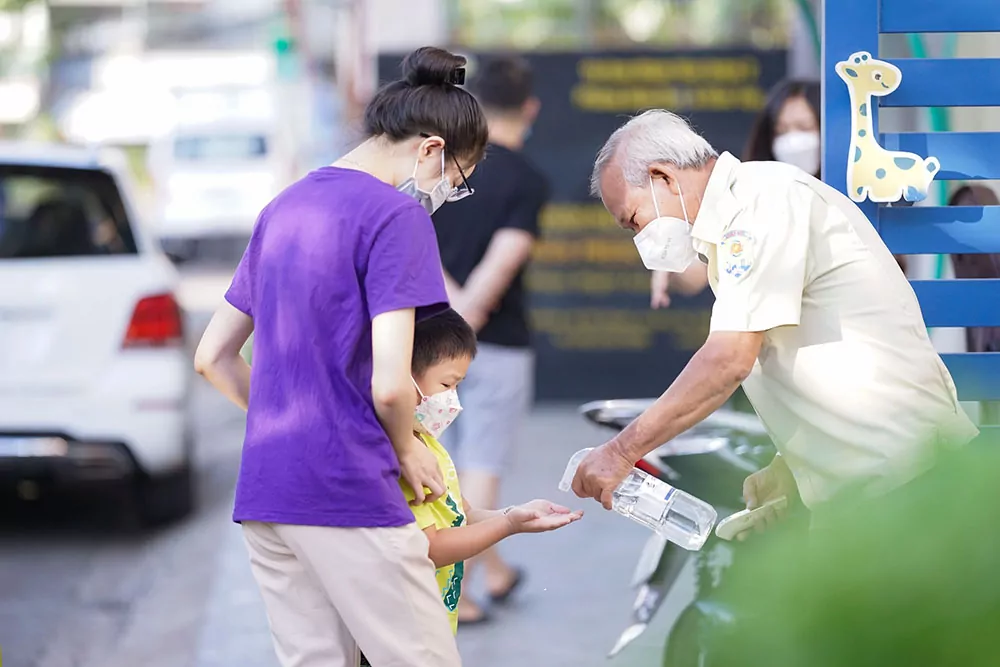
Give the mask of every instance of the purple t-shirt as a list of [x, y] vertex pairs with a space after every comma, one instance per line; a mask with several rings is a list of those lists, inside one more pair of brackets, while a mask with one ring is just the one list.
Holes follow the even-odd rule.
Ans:
[[403, 526], [414, 520], [399, 486], [398, 463], [390, 442], [375, 414], [371, 390], [372, 365], [371, 322], [379, 313], [416, 307], [418, 319], [446, 308], [447, 299], [434, 229], [429, 216], [415, 200], [364, 172], [327, 167], [314, 171], [279, 195], [262, 212], [226, 296], [227, 302], [253, 318], [255, 328], [248, 418], [235, 499], [234, 520], [306, 525], [353, 527]]

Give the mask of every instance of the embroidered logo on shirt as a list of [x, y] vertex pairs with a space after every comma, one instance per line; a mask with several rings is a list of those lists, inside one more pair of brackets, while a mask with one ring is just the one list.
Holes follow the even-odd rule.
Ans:
[[739, 280], [749, 273], [753, 265], [753, 238], [749, 233], [742, 230], [732, 230], [723, 235], [720, 247], [723, 260], [723, 269], [724, 273], [734, 279]]

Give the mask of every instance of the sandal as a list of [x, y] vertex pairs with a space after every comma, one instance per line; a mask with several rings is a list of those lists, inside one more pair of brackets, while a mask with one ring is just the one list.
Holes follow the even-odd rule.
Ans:
[[507, 587], [502, 591], [495, 593], [489, 591], [489, 599], [494, 604], [505, 604], [522, 585], [525, 579], [525, 572], [520, 568], [513, 568], [513, 575], [511, 580]]

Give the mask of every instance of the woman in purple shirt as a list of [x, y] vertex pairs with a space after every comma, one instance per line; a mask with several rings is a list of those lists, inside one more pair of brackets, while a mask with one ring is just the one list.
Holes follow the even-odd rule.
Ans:
[[[472, 194], [464, 179], [484, 156], [488, 127], [476, 100], [463, 88], [465, 59], [431, 47], [411, 53], [403, 63], [404, 78], [382, 88], [368, 105], [364, 120], [367, 140], [330, 167], [316, 170], [280, 194], [262, 211], [222, 307], [215, 313], [196, 352], [196, 369], [231, 400], [249, 412], [235, 499], [234, 521], [241, 522], [253, 572], [264, 598], [277, 655], [284, 666], [353, 666], [359, 646], [375, 665], [453, 667], [460, 663], [423, 534], [416, 526], [397, 482], [401, 474], [424, 499], [437, 499], [445, 489], [436, 459], [412, 433], [416, 395], [410, 374], [414, 322], [446, 308], [447, 299], [435, 234], [429, 215], [442, 204]], [[254, 335], [252, 371], [238, 353], [252, 331]]]

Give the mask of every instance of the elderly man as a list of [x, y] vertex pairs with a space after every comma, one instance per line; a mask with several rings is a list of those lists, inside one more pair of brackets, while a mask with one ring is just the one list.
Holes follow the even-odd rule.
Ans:
[[951, 376], [929, 341], [917, 300], [907, 280], [865, 215], [844, 195], [793, 166], [774, 162], [743, 163], [728, 153], [719, 154], [680, 117], [658, 109], [637, 116], [616, 131], [598, 154], [591, 186], [621, 227], [633, 231], [638, 251], [647, 269], [682, 272], [695, 260], [707, 264], [709, 283], [716, 297], [707, 341], [657, 402], [612, 440], [592, 452], [579, 467], [573, 486], [576, 495], [598, 499], [610, 510], [614, 490], [642, 456], [693, 426], [722, 405], [741, 384], [780, 452], [769, 466], [747, 478], [743, 493], [751, 509], [784, 496], [814, 508], [842, 494], [875, 497], [908, 483], [930, 468], [941, 445], [965, 445], [978, 431], [960, 407]]

